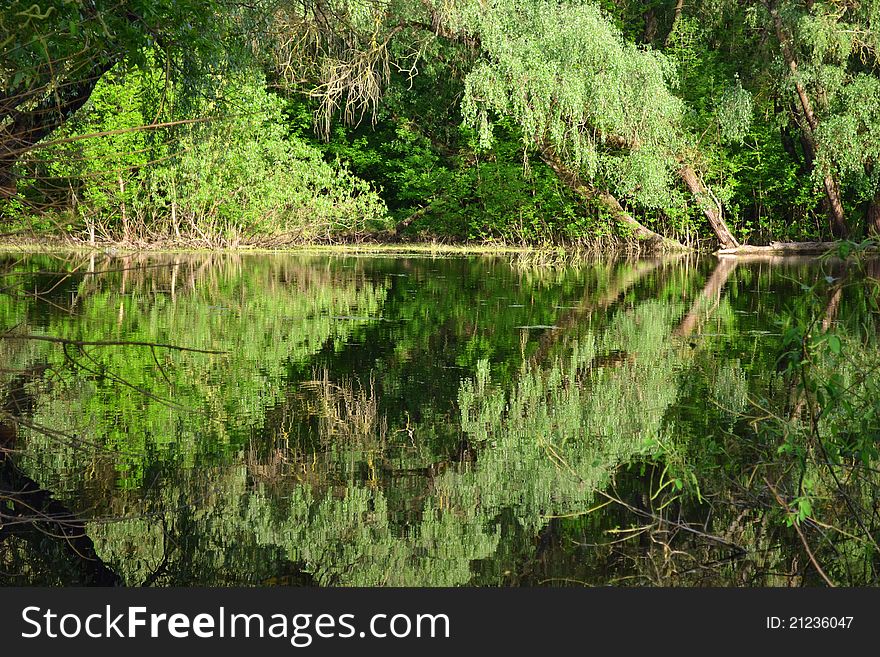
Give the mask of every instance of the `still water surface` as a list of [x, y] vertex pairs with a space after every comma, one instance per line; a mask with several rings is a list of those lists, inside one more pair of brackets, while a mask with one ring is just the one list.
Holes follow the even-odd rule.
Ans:
[[[383, 586], [681, 584], [785, 584], [785, 573], [776, 572], [798, 546], [773, 539], [747, 508], [715, 507], [687, 482], [688, 460], [747, 426], [758, 399], [766, 401], [778, 384], [782, 326], [808, 285], [830, 274], [828, 264], [805, 260], [722, 263], [713, 257], [591, 263], [562, 267], [537, 266], [516, 256], [470, 257], [331, 255], [157, 255], [120, 258], [13, 254], [1, 257], [4, 287], [0, 302], [3, 461], [0, 488], [25, 496], [5, 504], [7, 523], [0, 528], [0, 584], [248, 585], [299, 584]], [[747, 454], [719, 468], [717, 478], [742, 476], [750, 466]], [[833, 319], [856, 316], [858, 290], [849, 289]], [[659, 494], [682, 488], [682, 495], [661, 509]], [[22, 507], [34, 508], [40, 522], [25, 523]]]

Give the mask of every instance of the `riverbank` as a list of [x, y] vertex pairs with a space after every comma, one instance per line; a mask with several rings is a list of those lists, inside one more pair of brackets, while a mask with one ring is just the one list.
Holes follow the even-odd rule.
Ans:
[[502, 241], [455, 241], [432, 238], [384, 239], [382, 235], [363, 237], [344, 236], [331, 240], [297, 240], [273, 245], [262, 242], [251, 243], [201, 244], [194, 240], [129, 241], [100, 241], [93, 243], [87, 241], [53, 236], [28, 236], [0, 238], [0, 251], [54, 252], [58, 251], [115, 255], [146, 253], [204, 253], [227, 252], [258, 253], [299, 252], [405, 253], [456, 254], [528, 254], [571, 258], [616, 255], [657, 255], [656, 251], [646, 249], [637, 241], [612, 238], [583, 241], [571, 244], [547, 244], [513, 243]]
[[[513, 244], [501, 241], [459, 242], [422, 238], [384, 240], [378, 235], [357, 239], [348, 236], [333, 240], [297, 241], [275, 245], [236, 243], [205, 245], [189, 240], [136, 241], [130, 242], [104, 241], [93, 243], [77, 239], [30, 235], [0, 239], [0, 252], [69, 252], [118, 256], [146, 253], [277, 253], [281, 252], [316, 253], [333, 253], [337, 252], [390, 254], [471, 255], [512, 254], [528, 256], [538, 261], [555, 262], [613, 256], [636, 257], [654, 257], [674, 253], [661, 249], [648, 249], [637, 240], [607, 239], [584, 241], [573, 244]], [[703, 243], [676, 253], [713, 254], [720, 258], [752, 259], [759, 258], [817, 257], [838, 251], [843, 257], [854, 252], [876, 252], [880, 246], [875, 240], [866, 240], [860, 243], [842, 241], [830, 242], [772, 242], [768, 245], [742, 245], [736, 248], [718, 249]]]

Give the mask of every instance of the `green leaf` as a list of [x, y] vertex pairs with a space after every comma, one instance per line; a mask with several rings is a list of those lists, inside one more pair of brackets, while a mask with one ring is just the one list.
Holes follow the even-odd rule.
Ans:
[[830, 350], [835, 354], [840, 355], [842, 348], [841, 339], [836, 335], [828, 335], [828, 345]]

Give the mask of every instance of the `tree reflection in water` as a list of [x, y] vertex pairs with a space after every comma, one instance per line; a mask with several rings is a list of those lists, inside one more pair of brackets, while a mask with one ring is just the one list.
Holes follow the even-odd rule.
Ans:
[[876, 577], [878, 378], [876, 263], [691, 259], [587, 263], [564, 267], [534, 267], [505, 258], [358, 257], [350, 255], [156, 256], [85, 261], [46, 255], [2, 261], [3, 393], [0, 489], [0, 578], [5, 584], [246, 585], [294, 584], [384, 586], [584, 584], [725, 585], [873, 584]]

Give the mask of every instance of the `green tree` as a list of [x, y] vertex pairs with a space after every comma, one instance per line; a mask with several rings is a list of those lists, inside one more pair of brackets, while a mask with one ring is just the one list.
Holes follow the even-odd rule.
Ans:
[[173, 2], [169, 0], [141, 0], [133, 2], [71, 2], [64, 0], [31, 1], [15, 0], [0, 10], [0, 192], [6, 197], [15, 191], [14, 165], [39, 142], [52, 133], [83, 106], [103, 75], [115, 67], [147, 68], [156, 65], [170, 76], [206, 90], [222, 72], [243, 59], [248, 44], [244, 35], [252, 26], [256, 13], [234, 2]]

